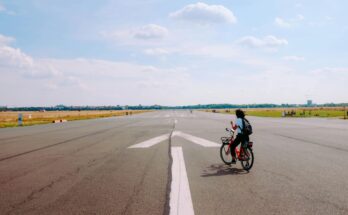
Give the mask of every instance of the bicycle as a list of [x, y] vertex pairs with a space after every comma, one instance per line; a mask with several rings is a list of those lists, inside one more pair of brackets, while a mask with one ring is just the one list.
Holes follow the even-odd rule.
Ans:
[[[253, 142], [248, 142], [246, 143], [241, 143], [239, 149], [236, 146], [235, 150], [237, 157], [236, 159], [240, 161], [242, 166], [244, 170], [249, 171], [252, 167], [254, 163], [254, 156], [252, 146], [253, 148]], [[227, 130], [230, 134], [230, 137], [221, 137], [222, 145], [220, 149], [220, 156], [222, 160], [225, 164], [230, 165], [232, 164], [232, 158], [231, 149], [230, 149], [233, 142], [234, 132], [232, 129], [226, 128], [226, 132]]]

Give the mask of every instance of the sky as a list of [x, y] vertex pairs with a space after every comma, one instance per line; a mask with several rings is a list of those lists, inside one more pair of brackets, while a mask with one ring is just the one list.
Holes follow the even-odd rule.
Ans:
[[315, 103], [340, 102], [348, 102], [348, 12], [348, 2], [343, 0], [304, 0], [300, 1], [286, 0], [279, 1], [273, 0], [256, 1], [248, 0], [195, 1], [133, 0], [86, 0], [82, 1], [54, 0], [0, 0], [0, 106], [50, 106], [59, 104], [70, 105], [184, 105], [218, 103], [245, 104], [260, 103], [304, 103], [311, 98]]

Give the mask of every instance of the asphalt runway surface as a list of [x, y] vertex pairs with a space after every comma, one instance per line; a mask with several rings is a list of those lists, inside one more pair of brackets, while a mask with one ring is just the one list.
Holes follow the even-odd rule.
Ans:
[[168, 214], [308, 214], [348, 214], [348, 121], [333, 119], [262, 118], [256, 117], [248, 117], [254, 128], [254, 134], [250, 137], [254, 142], [255, 163], [250, 172], [244, 171], [239, 163], [231, 166], [224, 165], [220, 158], [218, 145], [221, 137], [227, 135], [225, 128], [230, 126], [229, 122], [235, 116], [194, 111], [157, 111], [138, 115], [25, 127], [0, 129], [0, 214]]

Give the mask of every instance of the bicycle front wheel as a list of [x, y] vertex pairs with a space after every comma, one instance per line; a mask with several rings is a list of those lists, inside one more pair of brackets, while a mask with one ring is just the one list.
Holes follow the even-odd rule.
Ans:
[[225, 164], [230, 165], [232, 164], [232, 157], [229, 145], [227, 144], [223, 144], [220, 149], [220, 156], [222, 160]]
[[244, 170], [248, 171], [252, 168], [254, 161], [254, 156], [253, 152], [251, 148], [248, 147], [243, 149], [244, 151], [244, 159], [243, 159], [240, 161], [242, 166]]

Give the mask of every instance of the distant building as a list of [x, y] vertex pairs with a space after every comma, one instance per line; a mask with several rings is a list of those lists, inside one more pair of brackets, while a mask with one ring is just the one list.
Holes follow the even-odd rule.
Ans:
[[311, 100], [307, 100], [307, 106], [313, 106], [313, 101]]

